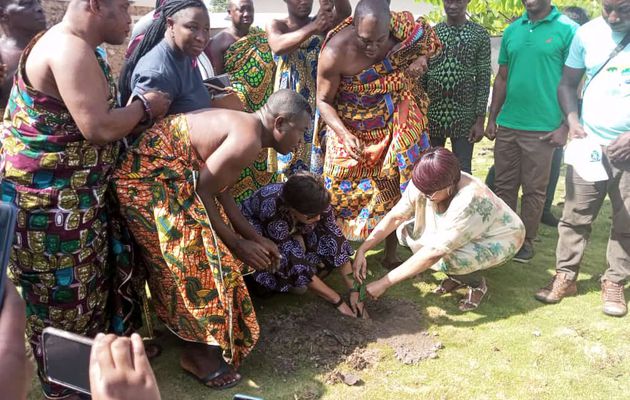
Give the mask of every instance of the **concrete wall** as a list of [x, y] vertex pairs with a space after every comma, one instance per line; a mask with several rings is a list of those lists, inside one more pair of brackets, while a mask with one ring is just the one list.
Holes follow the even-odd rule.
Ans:
[[[46, 15], [47, 21], [49, 27], [61, 21], [67, 7], [68, 0], [46, 0], [42, 2], [43, 9]], [[122, 66], [125, 50], [127, 47], [128, 42], [126, 41], [123, 45], [119, 46], [104, 45], [108, 55], [108, 60], [116, 77], [117, 77]], [[136, 4], [130, 7], [130, 12], [135, 22], [140, 17], [153, 9], [154, 2], [153, 1], [151, 7], [148, 7]], [[147, 2], [145, 1], [140, 1], [139, 3]]]
[[[256, 12], [255, 24], [264, 27], [268, 20], [274, 18], [280, 18], [286, 15], [286, 7], [284, 1], [280, 0], [255, 0]], [[42, 2], [48, 21], [48, 25], [51, 26], [59, 22], [65, 12], [68, 0], [47, 0]], [[431, 6], [411, 0], [392, 0], [392, 9], [397, 10], [407, 9], [417, 15], [425, 14], [431, 10]], [[113, 70], [116, 75], [118, 74], [122, 65], [124, 53], [128, 43], [118, 46], [105, 46]], [[135, 21], [148, 12], [152, 11], [155, 1], [153, 0], [137, 0], [131, 8], [132, 19]], [[211, 16], [211, 24], [213, 33], [227, 26], [226, 14], [222, 13], [213, 13]], [[492, 38], [492, 64], [495, 75], [498, 68], [497, 61], [500, 44], [500, 37], [498, 38]], [[354, 7], [359, 0], [350, 0]]]

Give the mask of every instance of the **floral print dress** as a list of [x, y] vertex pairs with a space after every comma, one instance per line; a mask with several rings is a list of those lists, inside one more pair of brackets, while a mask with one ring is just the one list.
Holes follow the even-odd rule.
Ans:
[[397, 232], [400, 243], [409, 248], [415, 253], [425, 246], [445, 251], [445, 255], [431, 268], [452, 275], [463, 275], [501, 265], [510, 260], [521, 247], [525, 236], [525, 228], [517, 214], [512, 210], [484, 184], [470, 175], [462, 172], [462, 179], [467, 178], [471, 181], [459, 190], [444, 213], [438, 213], [413, 183], [409, 184], [402, 198], [391, 212], [407, 216], [409, 220], [398, 227]]

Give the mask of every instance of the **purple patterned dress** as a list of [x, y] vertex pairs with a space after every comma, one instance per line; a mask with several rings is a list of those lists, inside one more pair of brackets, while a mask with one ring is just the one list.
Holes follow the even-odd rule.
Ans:
[[[253, 275], [257, 283], [270, 290], [281, 292], [286, 292], [291, 288], [302, 288], [308, 285], [312, 280], [313, 275], [324, 269], [331, 269], [338, 268], [350, 261], [350, 257], [354, 252], [350, 244], [343, 235], [335, 220], [333, 209], [330, 205], [321, 215], [321, 219], [315, 224], [305, 225], [294, 222], [288, 210], [283, 204], [281, 197], [283, 183], [268, 185], [258, 190], [241, 204], [241, 209], [244, 215], [260, 234], [276, 243], [282, 256], [279, 270], [275, 273], [265, 272], [257, 272]], [[304, 247], [294, 236], [301, 235], [304, 241]]]

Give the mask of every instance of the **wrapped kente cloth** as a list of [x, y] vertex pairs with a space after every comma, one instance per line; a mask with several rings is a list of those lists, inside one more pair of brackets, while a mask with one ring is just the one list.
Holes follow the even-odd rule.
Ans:
[[[120, 230], [113, 238], [112, 231], [121, 227], [109, 210], [107, 190], [121, 144], [94, 145], [85, 139], [63, 102], [31, 88], [25, 77], [25, 63], [40, 34], [27, 46], [20, 61], [4, 117], [4, 128], [0, 137], [0, 200], [16, 205], [19, 210], [14, 243], [9, 265], [12, 276], [26, 302], [27, 336], [38, 364], [39, 375], [46, 395], [53, 398], [66, 396], [74, 391], [48, 382], [43, 375], [43, 357], [40, 338], [43, 328], [50, 326], [87, 336], [94, 336], [100, 332], [112, 331], [118, 334], [128, 334], [140, 324], [140, 306], [134, 294], [129, 242], [123, 242]], [[97, 50], [95, 55], [109, 86], [108, 101], [111, 108], [116, 106], [116, 87], [108, 65]]]
[[[399, 199], [411, 177], [413, 165], [430, 146], [427, 130], [426, 108], [421, 109], [416, 102], [413, 91], [414, 81], [405, 72], [409, 65], [421, 55], [430, 56], [441, 48], [439, 41], [429, 24], [421, 19], [416, 22], [410, 12], [392, 12], [391, 34], [401, 42], [385, 59], [353, 76], [343, 76], [335, 102], [335, 107], [339, 116], [351, 133], [361, 141], [364, 149], [364, 158], [359, 161], [353, 159], [347, 154], [338, 138], [322, 121], [318, 119], [318, 131], [314, 139], [313, 160], [311, 170], [316, 173], [323, 173], [326, 187], [332, 194], [332, 203], [340, 222], [343, 233], [350, 240], [363, 240]], [[350, 16], [329, 34], [323, 46], [340, 31], [353, 24]], [[321, 148], [322, 139], [326, 135], [326, 149]]]

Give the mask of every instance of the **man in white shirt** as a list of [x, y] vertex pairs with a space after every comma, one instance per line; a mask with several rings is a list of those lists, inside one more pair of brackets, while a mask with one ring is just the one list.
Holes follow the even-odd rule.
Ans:
[[[591, 182], [581, 178], [573, 167], [568, 166], [566, 179], [567, 193], [563, 216], [558, 227], [559, 239], [556, 254], [556, 275], [548, 285], [537, 292], [535, 298], [546, 303], [557, 303], [565, 296], [577, 294], [576, 282], [580, 263], [591, 232], [592, 223], [598, 214], [606, 196], [609, 196], [612, 206], [612, 225], [607, 251], [607, 269], [602, 279], [603, 312], [612, 316], [623, 316], [628, 312], [623, 290], [630, 273], [630, 48], [630, 0], [602, 0], [602, 16], [580, 27], [572, 43], [558, 91], [558, 96], [569, 127], [569, 136], [574, 140], [582, 140], [586, 137], [602, 146], [602, 162], [608, 175], [608, 180]], [[583, 91], [582, 119], [578, 118], [577, 89], [585, 73], [586, 79]]]

